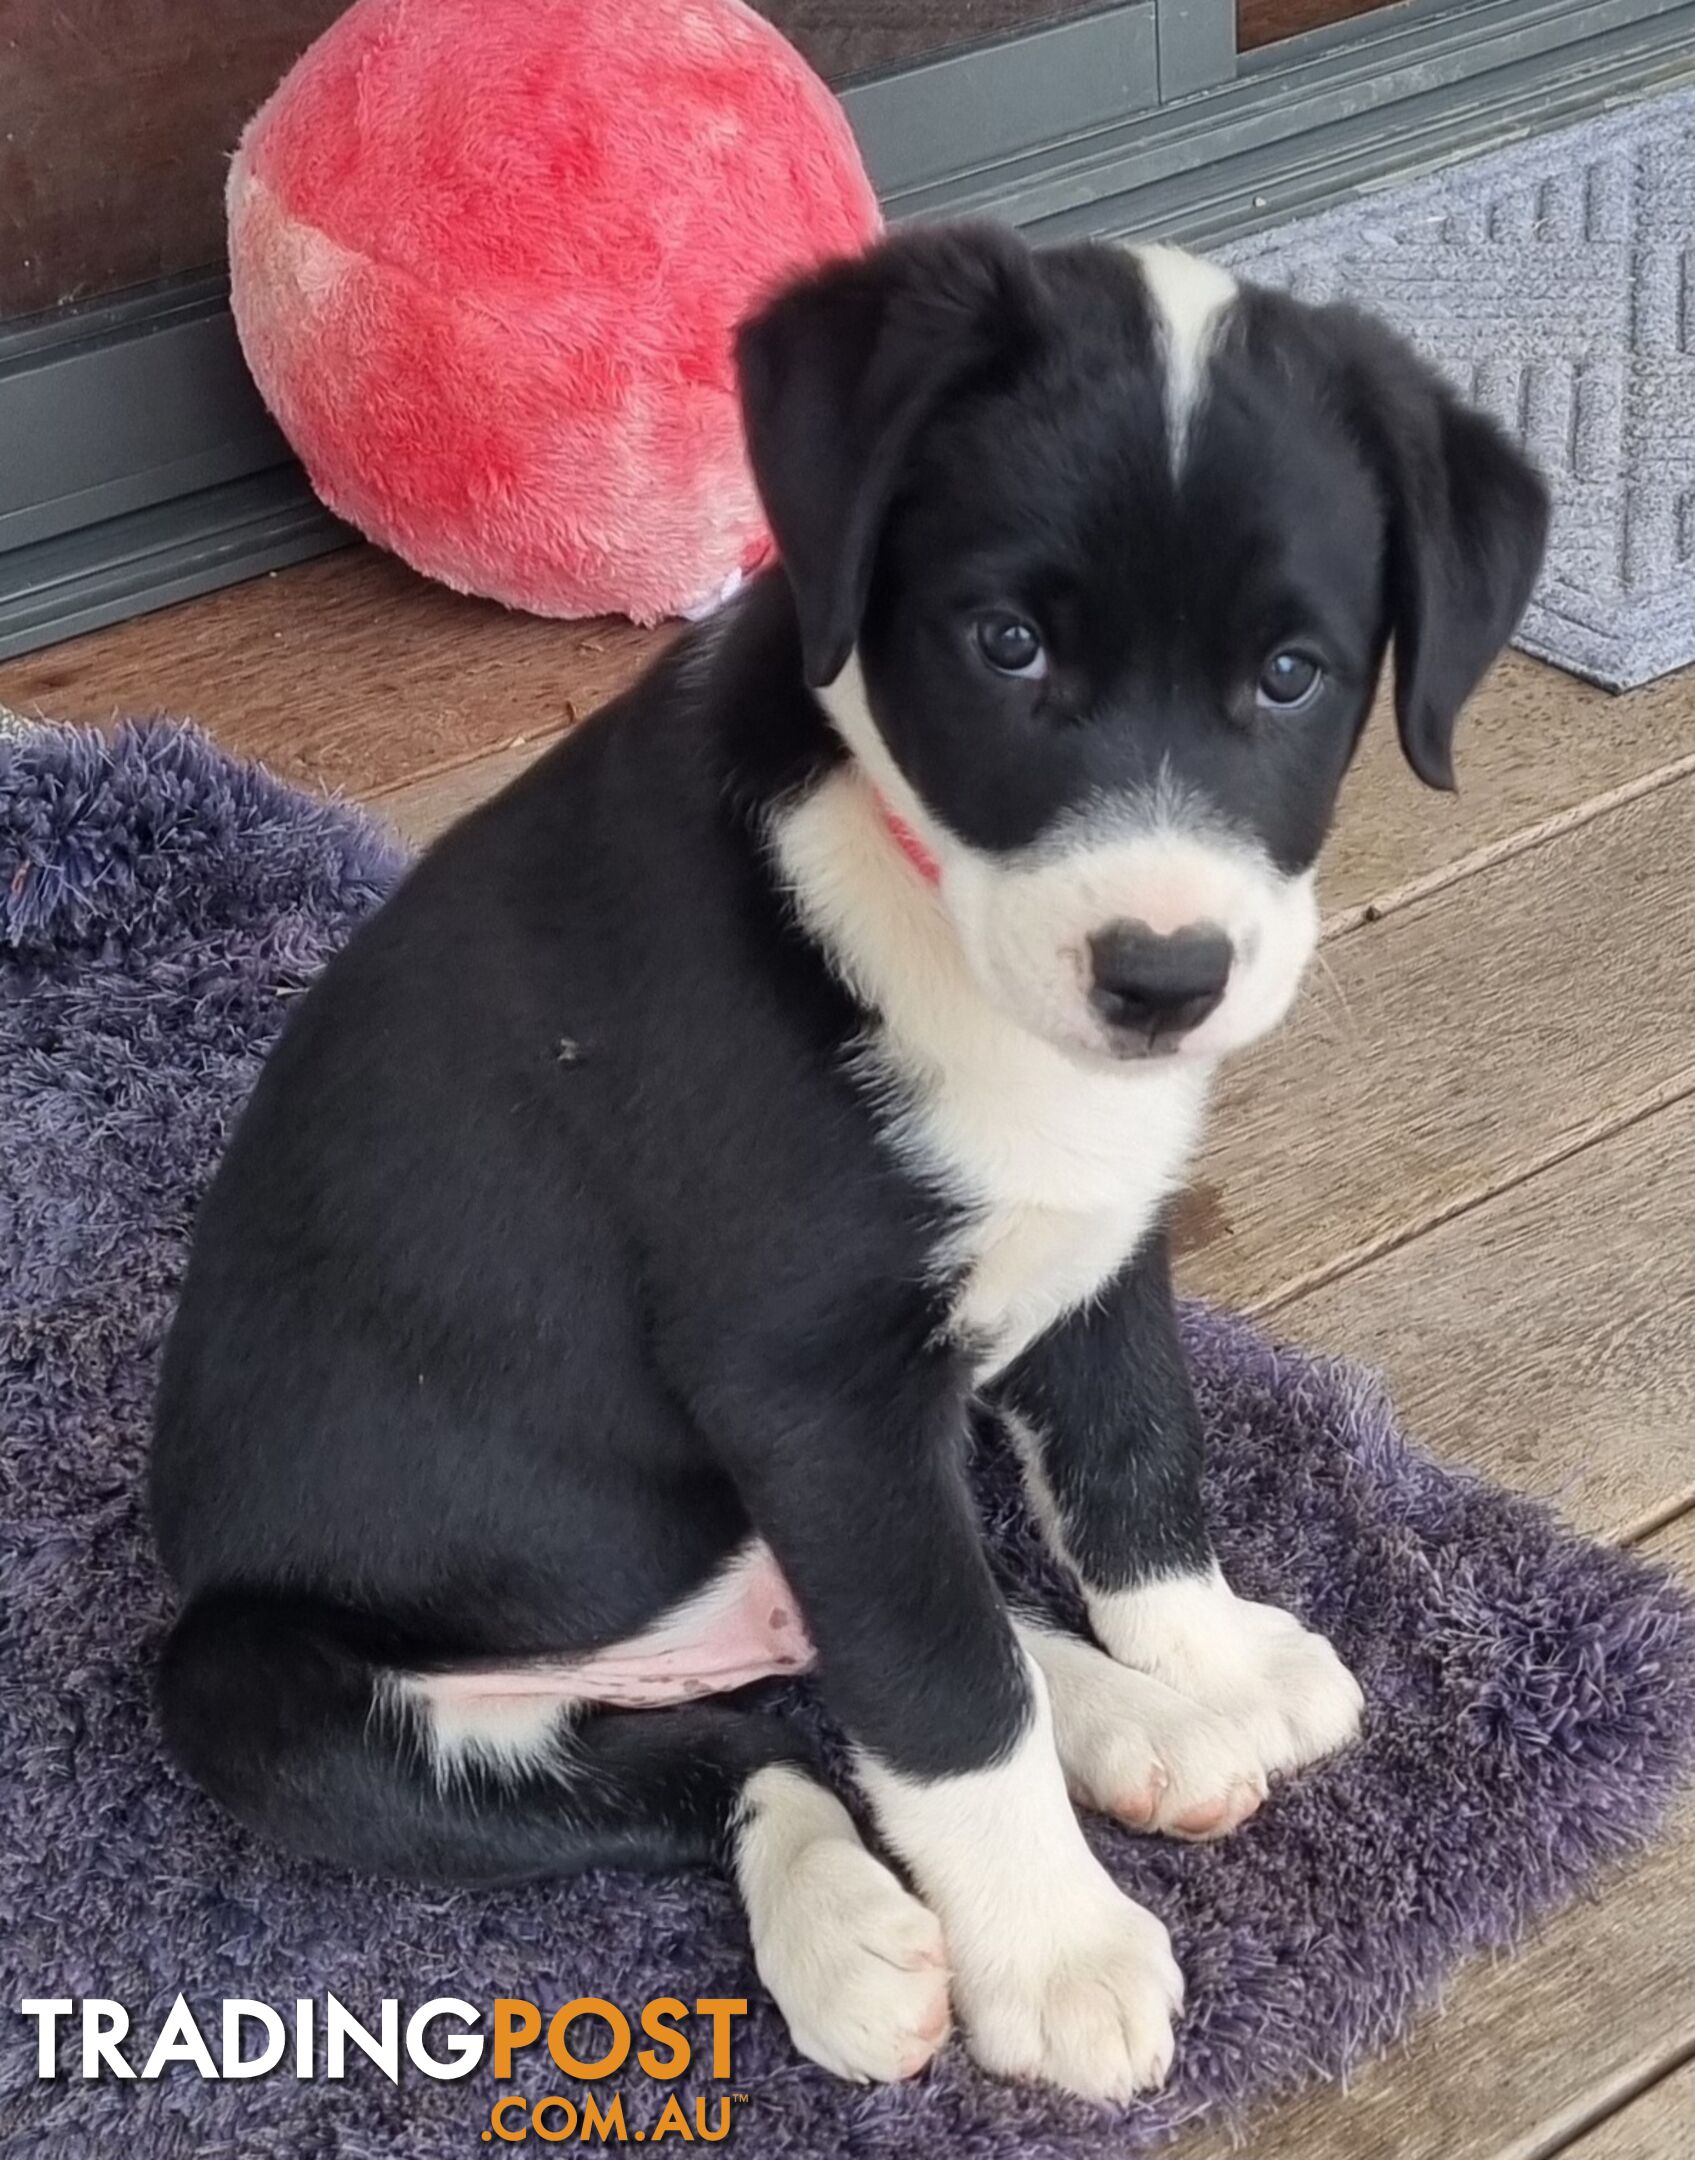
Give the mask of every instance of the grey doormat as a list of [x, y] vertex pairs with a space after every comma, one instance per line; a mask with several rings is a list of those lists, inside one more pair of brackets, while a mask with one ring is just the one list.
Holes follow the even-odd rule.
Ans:
[[1548, 565], [1517, 642], [1526, 650], [1612, 689], [1629, 688], [1695, 660], [1695, 92], [1683, 91], [1486, 156], [1220, 251], [1235, 270], [1313, 300], [1347, 299], [1380, 313], [1520, 438], [1555, 488], [1556, 512]]

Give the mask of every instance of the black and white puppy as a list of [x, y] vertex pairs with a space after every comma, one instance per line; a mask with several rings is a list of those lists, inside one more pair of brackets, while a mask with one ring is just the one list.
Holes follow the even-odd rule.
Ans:
[[[1160, 1216], [1194, 1143], [1212, 1068], [1287, 1012], [1317, 934], [1312, 869], [1391, 642], [1402, 742], [1421, 778], [1448, 786], [1455, 714], [1513, 628], [1539, 563], [1545, 496], [1518, 454], [1391, 337], [1350, 312], [1299, 305], [1166, 249], [1029, 251], [993, 229], [904, 236], [794, 286], [747, 326], [739, 346], [749, 444], [784, 564], [432, 851], [292, 1015], [206, 1200], [163, 1375], [153, 1480], [158, 1539], [186, 1600], [163, 1661], [163, 1723], [180, 1762], [242, 1819], [295, 1850], [358, 1868], [492, 1885], [598, 1864], [724, 1860], [745, 1897], [759, 1968], [802, 2051], [850, 2078], [911, 2075], [957, 2018], [985, 2066], [1117, 2101], [1165, 2076], [1183, 1987], [1160, 1923], [1118, 1893], [1083, 1841], [1072, 1798], [1151, 1830], [1215, 1835], [1357, 1730], [1361, 1694], [1331, 1649], [1286, 1614], [1236, 1598], [1212, 1560], [1198, 1489], [1200, 1437], [1174, 1326]], [[991, 1400], [1019, 1439], [1035, 1507], [1082, 1586], [1098, 1647], [1013, 1621], [993, 1587], [962, 1471], [969, 1414]], [[786, 1722], [726, 1692], [813, 1659], [903, 1883], [866, 1845]]]

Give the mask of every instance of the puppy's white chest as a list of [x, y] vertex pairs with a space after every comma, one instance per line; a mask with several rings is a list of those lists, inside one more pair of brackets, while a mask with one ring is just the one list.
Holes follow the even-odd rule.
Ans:
[[972, 1237], [968, 1267], [953, 1318], [960, 1334], [980, 1347], [976, 1377], [981, 1385], [1007, 1366], [1056, 1321], [1095, 1295], [1123, 1265], [1146, 1227], [1146, 1219], [1132, 1220], [1105, 1213], [1087, 1217], [1031, 1207], [992, 1215]]
[[1093, 1297], [1128, 1261], [1181, 1179], [1204, 1109], [1206, 1075], [1194, 1068], [1085, 1066], [1024, 1030], [963, 982], [950, 1000], [885, 1000], [881, 1022], [862, 1052], [862, 1067], [885, 1104], [884, 1131], [902, 1156], [966, 1216], [936, 1257], [938, 1268], [959, 1279], [953, 1318], [960, 1334], [980, 1346], [979, 1382], [989, 1379], [1062, 1316]]
[[959, 1282], [955, 1321], [982, 1348], [981, 1379], [999, 1370], [1058, 1318], [1096, 1293], [1127, 1260], [1178, 1183], [1198, 1130], [1209, 1074], [1199, 1065], [1085, 1065], [1022, 1026], [988, 1000], [967, 965], [958, 939], [931, 895], [892, 851], [863, 785], [845, 772], [826, 781], [784, 817], [775, 835], [800, 915], [876, 1020], [857, 1052], [858, 1078], [877, 1104], [885, 1140], [964, 1215], [964, 1225], [934, 1257], [938, 1269]]
[[960, 1119], [958, 1101], [912, 1106], [904, 1138], [942, 1187], [973, 1212], [943, 1260], [964, 1267], [954, 1317], [961, 1334], [980, 1345], [979, 1383], [993, 1377], [1058, 1320], [1097, 1294], [1128, 1261], [1180, 1179], [1203, 1106], [1200, 1087], [1178, 1079], [1165, 1086], [1151, 1077], [1140, 1086], [1082, 1087], [1080, 1100], [1055, 1087], [1047, 1119], [1003, 1130], [998, 1148], [967, 1146], [975, 1120]]

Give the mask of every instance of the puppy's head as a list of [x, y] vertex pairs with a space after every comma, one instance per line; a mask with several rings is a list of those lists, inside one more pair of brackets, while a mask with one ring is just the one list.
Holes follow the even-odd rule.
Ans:
[[1029, 251], [1003, 231], [970, 228], [906, 235], [790, 288], [744, 328], [738, 348], [752, 464], [794, 593], [807, 676], [888, 807], [935, 858], [941, 897], [984, 992], [1038, 1034], [1086, 1058], [1227, 1052], [1274, 1025], [1288, 1007], [1317, 934], [1311, 872], [1389, 646], [1394, 648], [1399, 736], [1420, 779], [1448, 788], [1457, 711], [1515, 627], [1540, 562], [1546, 519], [1544, 489], [1518, 453], [1389, 333], [1350, 310], [1305, 306], [1167, 249]]

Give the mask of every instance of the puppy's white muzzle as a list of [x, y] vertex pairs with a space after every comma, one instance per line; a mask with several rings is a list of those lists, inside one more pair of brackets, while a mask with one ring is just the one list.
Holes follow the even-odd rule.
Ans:
[[1063, 836], [1010, 863], [955, 848], [944, 858], [941, 893], [984, 993], [1034, 1032], [1073, 1054], [1117, 1060], [1163, 1055], [1214, 1059], [1247, 1044], [1274, 1026], [1288, 1010], [1317, 940], [1317, 913], [1310, 874], [1285, 877], [1257, 850], [1232, 838], [1164, 823], [1117, 837]]

